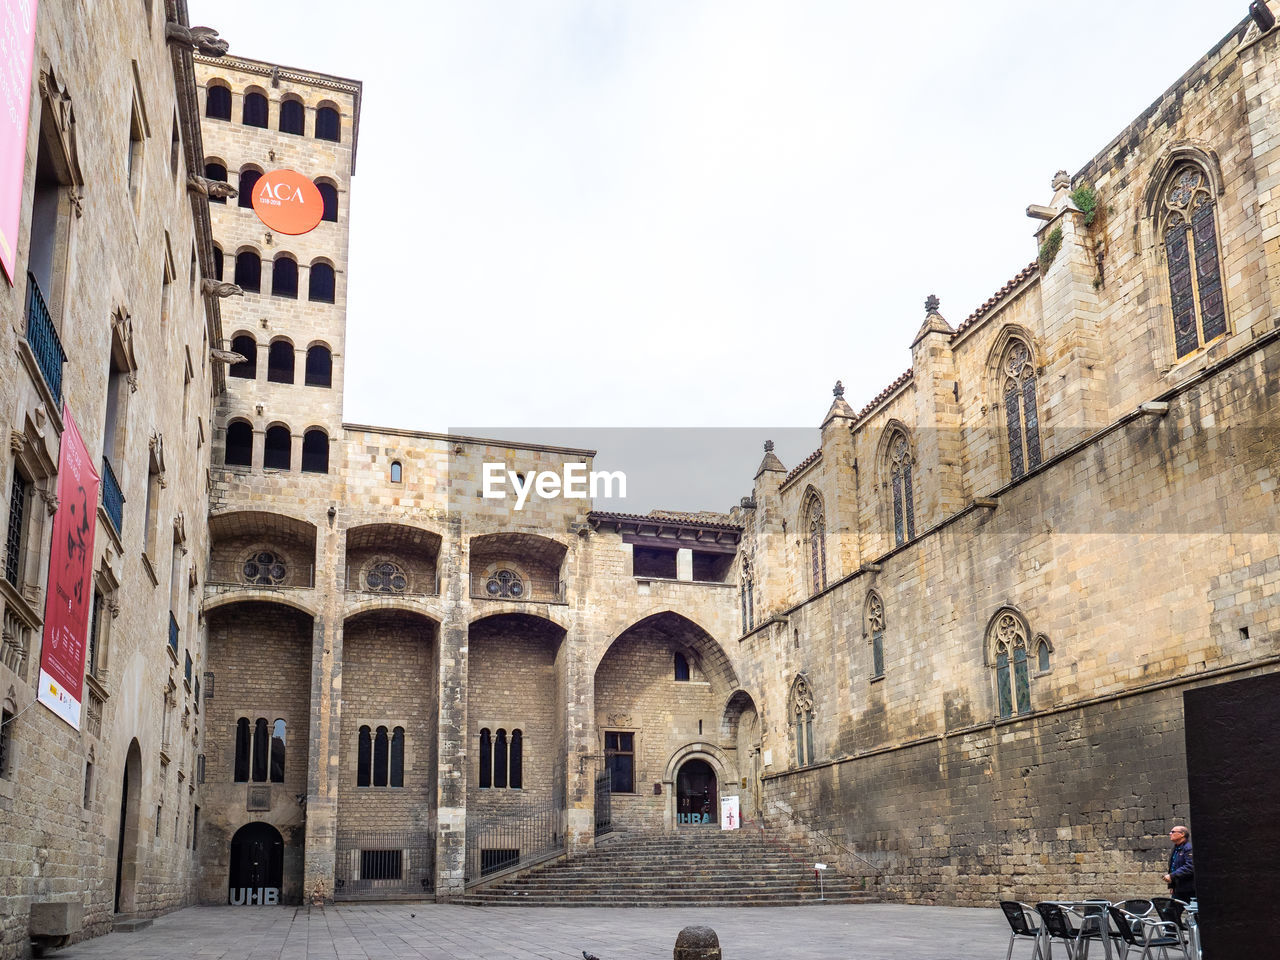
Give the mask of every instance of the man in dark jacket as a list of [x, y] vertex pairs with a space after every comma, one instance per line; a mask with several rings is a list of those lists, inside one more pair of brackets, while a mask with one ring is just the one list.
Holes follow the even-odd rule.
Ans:
[[1174, 845], [1169, 861], [1169, 868], [1163, 879], [1170, 889], [1173, 897], [1178, 900], [1189, 901], [1195, 898], [1194, 871], [1192, 848], [1188, 827], [1176, 824], [1170, 831], [1170, 839]]

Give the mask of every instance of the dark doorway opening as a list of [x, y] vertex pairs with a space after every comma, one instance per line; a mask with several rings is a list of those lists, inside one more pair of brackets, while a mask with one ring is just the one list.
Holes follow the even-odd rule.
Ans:
[[126, 756], [123, 779], [117, 847], [114, 908], [116, 913], [132, 914], [136, 908], [137, 856], [140, 808], [141, 780], [141, 765], [140, 748], [135, 738], [131, 743]]
[[266, 823], [254, 822], [241, 827], [232, 838], [230, 850], [229, 902], [234, 905], [262, 905], [279, 903], [283, 877], [283, 840], [278, 830]]
[[719, 823], [718, 806], [718, 783], [715, 772], [707, 762], [697, 759], [686, 761], [679, 769], [676, 782], [677, 825], [710, 825]]

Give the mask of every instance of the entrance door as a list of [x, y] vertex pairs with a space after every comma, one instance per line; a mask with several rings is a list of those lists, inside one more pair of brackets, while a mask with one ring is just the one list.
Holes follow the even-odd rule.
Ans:
[[138, 869], [138, 844], [141, 784], [141, 754], [137, 739], [131, 742], [126, 756], [122, 780], [120, 814], [117, 836], [117, 846], [114, 907], [117, 914], [132, 915], [136, 908], [136, 881]]
[[232, 838], [230, 850], [229, 902], [236, 905], [257, 905], [278, 903], [283, 877], [283, 843], [281, 835], [273, 826], [259, 821], [242, 826]]
[[684, 763], [677, 772], [676, 785], [677, 825], [719, 825], [718, 795], [718, 782], [714, 771], [706, 761], [693, 759]]

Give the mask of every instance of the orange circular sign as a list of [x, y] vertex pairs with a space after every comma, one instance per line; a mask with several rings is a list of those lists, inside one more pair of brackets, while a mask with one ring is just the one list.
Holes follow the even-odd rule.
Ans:
[[314, 229], [323, 217], [323, 199], [317, 187], [310, 179], [295, 171], [287, 169], [277, 169], [263, 175], [253, 187], [252, 206], [262, 222], [276, 232], [288, 235], [304, 234]]

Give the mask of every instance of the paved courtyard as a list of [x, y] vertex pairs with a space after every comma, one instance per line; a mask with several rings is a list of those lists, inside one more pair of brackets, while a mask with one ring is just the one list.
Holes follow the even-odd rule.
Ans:
[[338, 906], [314, 911], [292, 907], [191, 907], [158, 919], [151, 928], [135, 933], [115, 933], [68, 947], [55, 955], [66, 960], [174, 960], [180, 958], [207, 960], [475, 960], [582, 960], [583, 950], [604, 960], [653, 960], [670, 957], [678, 931], [687, 924], [705, 924], [717, 930], [725, 960], [779, 960], [790, 957], [828, 960], [990, 960], [1004, 956], [1009, 930], [997, 910], [880, 904], [770, 908], [607, 909], [595, 908], [488, 908], [400, 903]]

